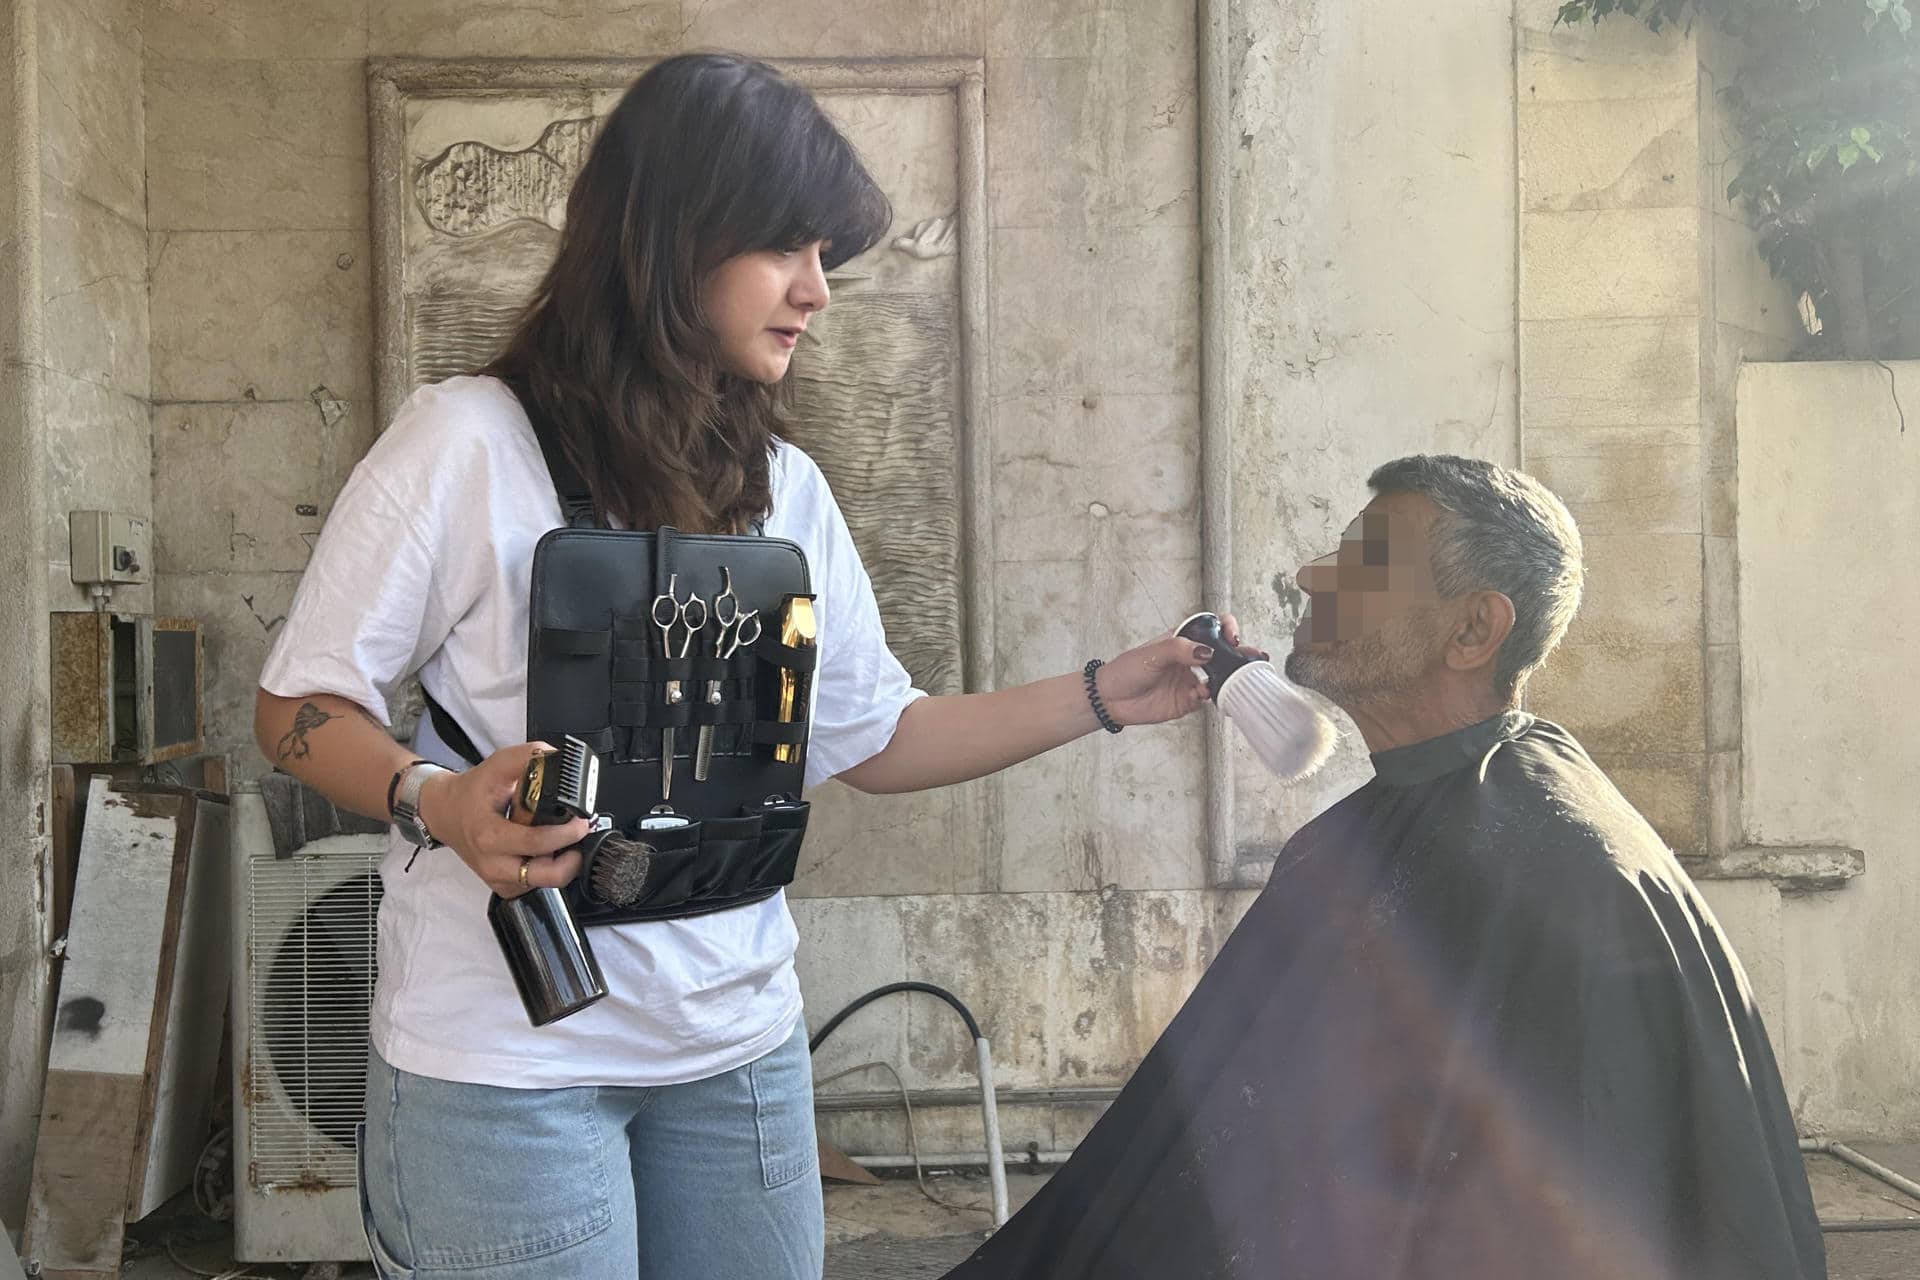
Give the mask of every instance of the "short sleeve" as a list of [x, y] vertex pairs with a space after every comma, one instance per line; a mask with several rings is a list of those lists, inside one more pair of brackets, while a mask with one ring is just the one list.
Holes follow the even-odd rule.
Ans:
[[813, 722], [809, 740], [805, 785], [810, 788], [867, 760], [889, 745], [905, 707], [926, 693], [914, 688], [908, 673], [889, 648], [873, 588], [840, 509], [816, 467], [802, 455], [791, 460], [811, 472], [804, 487], [815, 502], [812, 545], [815, 585], [821, 618], [820, 661], [814, 684]]
[[391, 703], [399, 687], [443, 643], [454, 622], [435, 587], [434, 558], [420, 530], [418, 516], [385, 488], [364, 461], [338, 495], [259, 679], [260, 688], [280, 697], [333, 694], [358, 704], [387, 724], [392, 724]]

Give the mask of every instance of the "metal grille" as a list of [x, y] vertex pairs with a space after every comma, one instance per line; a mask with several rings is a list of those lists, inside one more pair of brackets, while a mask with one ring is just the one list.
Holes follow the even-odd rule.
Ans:
[[906, 1280], [910, 1277], [938, 1278], [971, 1256], [985, 1238], [981, 1233], [962, 1236], [915, 1238], [881, 1235], [829, 1247], [826, 1252], [824, 1280]]
[[368, 1025], [376, 968], [376, 916], [381, 893], [377, 852], [249, 859], [248, 997], [251, 1023], [246, 1063], [252, 1184], [262, 1189], [348, 1187], [356, 1182], [352, 1132], [363, 1117]]

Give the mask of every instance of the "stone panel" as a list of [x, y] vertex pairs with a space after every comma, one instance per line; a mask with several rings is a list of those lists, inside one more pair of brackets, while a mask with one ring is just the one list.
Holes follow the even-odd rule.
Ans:
[[365, 67], [358, 61], [187, 61], [151, 58], [146, 69], [149, 133], [150, 227], [155, 230], [304, 230], [364, 228], [368, 223]]
[[284, 0], [145, 0], [144, 19], [146, 50], [151, 58], [253, 58], [356, 59], [366, 55], [369, 8], [388, 11], [420, 6], [404, 0], [303, 0], [291, 4]]
[[1701, 307], [1700, 274], [1694, 267], [1699, 250], [1699, 213], [1693, 209], [1612, 209], [1574, 212], [1528, 212], [1521, 218], [1521, 286], [1519, 300], [1521, 320], [1698, 316]]
[[72, 0], [40, 10], [40, 164], [46, 176], [137, 225], [145, 216], [144, 134], [137, 7], [97, 0], [91, 5]]
[[178, 401], [305, 401], [323, 387], [327, 398], [356, 402], [371, 400], [369, 266], [366, 233], [353, 231], [160, 232], [150, 242], [154, 344], [154, 399]]
[[[371, 4], [367, 32], [372, 54], [432, 57], [481, 57], [648, 56], [677, 52], [685, 40], [687, 47], [705, 47], [702, 38], [689, 38], [678, 0], [409, 0]], [[787, 26], [792, 10], [783, 10], [778, 20], [763, 16], [759, 26]]]
[[1521, 101], [1518, 118], [1522, 205], [1529, 210], [1568, 211], [1590, 209], [1699, 207], [1701, 167], [1696, 97], [1690, 92], [1669, 98], [1566, 102]]
[[51, 368], [137, 398], [147, 397], [150, 386], [148, 285], [145, 236], [139, 226], [54, 181], [44, 184], [42, 213], [44, 314], [47, 359]]

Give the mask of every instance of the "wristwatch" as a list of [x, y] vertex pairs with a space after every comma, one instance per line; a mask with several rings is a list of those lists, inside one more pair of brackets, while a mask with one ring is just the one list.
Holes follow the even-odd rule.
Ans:
[[431, 834], [419, 816], [419, 799], [426, 781], [435, 774], [451, 772], [429, 761], [415, 760], [396, 774], [391, 789], [390, 813], [394, 824], [405, 839], [419, 848], [427, 849], [439, 847], [442, 843]]

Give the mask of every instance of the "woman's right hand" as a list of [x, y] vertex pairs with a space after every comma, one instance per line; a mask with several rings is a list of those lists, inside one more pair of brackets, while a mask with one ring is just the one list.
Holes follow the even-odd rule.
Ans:
[[576, 818], [562, 825], [522, 826], [505, 817], [508, 804], [535, 750], [550, 749], [545, 743], [525, 743], [501, 749], [466, 772], [437, 774], [425, 782], [419, 800], [420, 817], [434, 837], [451, 848], [501, 898], [512, 898], [535, 888], [565, 886], [579, 873], [583, 856], [574, 848], [590, 830], [587, 820]]

